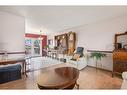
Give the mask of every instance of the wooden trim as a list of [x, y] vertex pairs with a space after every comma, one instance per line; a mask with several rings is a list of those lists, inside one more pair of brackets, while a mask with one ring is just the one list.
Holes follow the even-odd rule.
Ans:
[[[6, 54], [25, 54], [25, 52], [9, 52]], [[0, 53], [0, 55], [3, 55], [5, 53]]]
[[127, 34], [127, 30], [126, 32], [117, 34], [114, 35], [118, 36], [125, 35]]
[[108, 71], [109, 72], [113, 72], [111, 70], [103, 69], [105, 68], [100, 68], [88, 65], [87, 66], [89, 67], [97, 69], [96, 68], [99, 70]]
[[109, 51], [97, 50], [87, 50], [87, 52], [100, 52], [109, 53], [113, 53], [113, 51]]

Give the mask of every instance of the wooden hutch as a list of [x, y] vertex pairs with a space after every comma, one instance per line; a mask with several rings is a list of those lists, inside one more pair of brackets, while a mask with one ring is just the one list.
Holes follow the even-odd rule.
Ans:
[[55, 47], [56, 47], [62, 51], [63, 50], [65, 54], [67, 54], [72, 55], [75, 49], [76, 45], [75, 42], [76, 44], [76, 33], [72, 32], [68, 32], [70, 33], [60, 34], [62, 35], [56, 35], [55, 38]]
[[127, 32], [119, 34], [115, 34], [115, 42], [114, 47], [115, 45], [115, 50], [113, 52], [113, 68], [112, 77], [115, 73], [120, 74], [125, 71], [127, 71]]

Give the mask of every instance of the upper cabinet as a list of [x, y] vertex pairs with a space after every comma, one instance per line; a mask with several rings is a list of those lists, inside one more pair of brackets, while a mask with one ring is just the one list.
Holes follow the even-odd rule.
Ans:
[[119, 34], [115, 34], [115, 42], [114, 47], [115, 45], [115, 50], [127, 50], [127, 32]]

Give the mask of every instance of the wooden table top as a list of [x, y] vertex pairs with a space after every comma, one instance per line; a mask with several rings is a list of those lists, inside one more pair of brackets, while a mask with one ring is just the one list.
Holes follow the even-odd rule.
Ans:
[[71, 67], [58, 67], [60, 68], [50, 69], [52, 68], [47, 68], [41, 72], [42, 73], [38, 76], [37, 83], [38, 85], [48, 88], [56, 88], [60, 89], [64, 88], [69, 85], [71, 85], [71, 84], [76, 82], [79, 76], [79, 70], [75, 68]]
[[25, 61], [25, 58], [18, 58], [16, 59], [6, 59], [0, 60], [0, 65], [13, 64], [14, 63], [21, 62]]

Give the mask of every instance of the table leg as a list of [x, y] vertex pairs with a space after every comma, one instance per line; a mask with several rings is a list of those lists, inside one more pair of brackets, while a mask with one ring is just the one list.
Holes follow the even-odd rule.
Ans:
[[114, 72], [112, 70], [112, 79], [114, 76]]
[[22, 68], [23, 73], [27, 78], [26, 69], [26, 62], [24, 60]]
[[26, 67], [26, 62], [24, 62], [25, 67], [24, 65], [25, 68], [24, 71], [27, 78]]
[[97, 64], [98, 64], [96, 59], [96, 73], [97, 71]]
[[77, 89], [79, 89], [79, 84], [77, 84], [77, 81], [75, 85], [77, 86]]
[[22, 72], [24, 75], [24, 61], [22, 64]]

